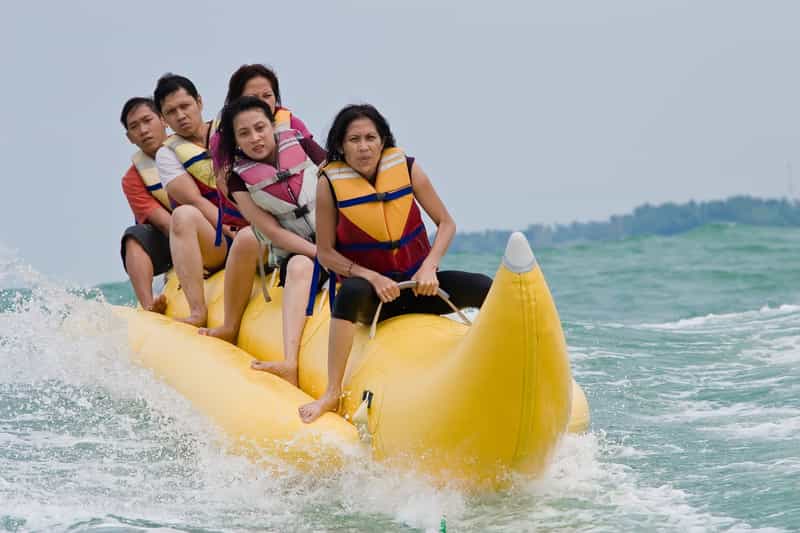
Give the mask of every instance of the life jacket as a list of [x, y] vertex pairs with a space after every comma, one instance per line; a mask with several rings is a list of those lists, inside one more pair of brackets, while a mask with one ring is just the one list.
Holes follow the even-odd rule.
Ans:
[[[214, 204], [218, 205], [221, 216], [218, 217], [216, 246], [221, 243], [221, 225], [226, 224], [240, 228], [248, 226], [249, 222], [244, 218], [233, 203], [222, 195], [218, 195], [212, 162], [208, 151], [176, 134], [173, 134], [165, 140], [163, 144], [173, 150], [186, 171], [193, 177], [202, 195]], [[209, 137], [212, 131], [209, 125]]]
[[132, 161], [142, 180], [148, 192], [163, 206], [169, 211], [173, 209], [169, 198], [160, 180], [156, 164], [154, 159], [140, 150], [132, 155]]
[[374, 185], [359, 173], [340, 160], [325, 165], [322, 171], [332, 185], [338, 211], [338, 221], [336, 229], [336, 249], [343, 255], [358, 264], [399, 281], [410, 279], [430, 252], [430, 244], [413, 191], [405, 153], [400, 148], [388, 148], [382, 152]]
[[[236, 158], [232, 170], [242, 178], [255, 204], [274, 216], [282, 227], [310, 241], [315, 243], [315, 199], [318, 168], [308, 157], [299, 142], [302, 137], [296, 130], [287, 129], [276, 134], [277, 152], [276, 165], [258, 162], [242, 157]], [[288, 256], [288, 252], [270, 244], [271, 254], [278, 261]]]
[[292, 116], [290, 111], [288, 109], [281, 107], [277, 107], [275, 108], [273, 125], [276, 132], [286, 131], [291, 129], [291, 120]]

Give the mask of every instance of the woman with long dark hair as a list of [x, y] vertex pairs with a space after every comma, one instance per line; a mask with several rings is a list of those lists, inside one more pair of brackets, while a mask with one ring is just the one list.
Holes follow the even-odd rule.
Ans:
[[[325, 150], [314, 141], [313, 136], [301, 119], [282, 104], [279, 80], [274, 71], [263, 64], [243, 64], [231, 75], [225, 100], [225, 106], [243, 96], [254, 96], [265, 102], [270, 108], [275, 119], [275, 128], [279, 131], [287, 128], [299, 132], [303, 139], [302, 143], [311, 160], [318, 165], [325, 159]], [[222, 179], [217, 181], [227, 195], [225, 179], [228, 175], [218, 152], [219, 134], [215, 133], [212, 137], [210, 143], [210, 150], [215, 168]]]
[[301, 144], [302, 134], [288, 127], [277, 132], [271, 107], [259, 97], [245, 96], [228, 103], [221, 114], [217, 157], [227, 170], [226, 179], [230, 195], [251, 225], [239, 231], [234, 240], [226, 265], [224, 292], [224, 324], [217, 328], [201, 330], [201, 333], [235, 342], [259, 262], [263, 260], [263, 246], [268, 245], [270, 252], [270, 261], [279, 271], [283, 293], [282, 326], [285, 360], [280, 362], [253, 362], [253, 368], [274, 373], [297, 386], [297, 362], [299, 345], [306, 318], [306, 305], [310, 293], [316, 252], [315, 239], [315, 196], [318, 169]]
[[[440, 286], [449, 294], [456, 307], [481, 307], [491, 285], [491, 279], [484, 275], [457, 271], [438, 271], [439, 265], [455, 233], [455, 223], [421, 166], [395, 146], [395, 139], [385, 118], [371, 105], [350, 105], [341, 110], [334, 120], [327, 138], [328, 163], [322, 168], [316, 194], [317, 206], [316, 242], [319, 261], [332, 273], [343, 279], [332, 306], [328, 360], [328, 383], [324, 396], [298, 409], [303, 422], [311, 422], [326, 412], [338, 410], [343, 375], [353, 342], [356, 322], [370, 323], [380, 302], [384, 303], [380, 320], [407, 313], [447, 314], [452, 310], [436, 296]], [[420, 206], [437, 226], [435, 241], [430, 243], [422, 219]], [[401, 293], [398, 283], [409, 280], [417, 282], [413, 292]]]

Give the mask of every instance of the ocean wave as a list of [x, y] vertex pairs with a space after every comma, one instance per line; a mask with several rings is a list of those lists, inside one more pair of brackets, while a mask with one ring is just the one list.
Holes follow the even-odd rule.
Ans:
[[687, 330], [691, 331], [710, 326], [724, 326], [733, 323], [751, 322], [755, 320], [793, 315], [800, 312], [800, 305], [792, 304], [783, 304], [776, 307], [770, 306], [764, 306], [759, 309], [735, 313], [711, 314], [662, 323], [648, 323], [636, 324], [630, 327], [637, 329], [662, 330], [674, 331]]
[[[705, 316], [655, 324], [626, 325], [632, 315], [607, 318], [615, 323], [575, 322], [575, 345], [570, 346], [575, 375], [591, 384], [594, 425], [609, 431], [565, 436], [548, 471], [538, 480], [514, 475], [510, 489], [496, 494], [473, 494], [354, 455], [342, 471], [314, 477], [264, 457], [269, 468], [228, 452], [228, 440], [182, 396], [130, 360], [125, 322], [114, 318], [99, 293], [60, 286], [11, 256], [6, 262], [0, 252], [0, 275], [13, 297], [0, 312], [0, 528], [33, 530], [152, 529], [265, 529], [303, 531], [338, 529], [396, 531], [415, 529], [436, 531], [444, 515], [451, 531], [471, 531], [548, 529], [578, 531], [657, 530], [661, 531], [754, 530], [772, 515], [757, 510], [773, 501], [752, 489], [750, 474], [759, 470], [722, 454], [709, 459], [696, 450], [704, 440], [735, 441], [742, 449], [773, 441], [790, 442], [800, 437], [800, 410], [780, 398], [761, 403], [754, 390], [798, 387], [786, 373], [763, 375], [760, 367], [771, 368], [771, 363], [797, 361], [800, 345], [798, 305], [766, 306], [754, 311]], [[788, 483], [800, 470], [800, 462], [779, 455], [757, 465]], [[714, 468], [725, 468], [747, 480], [721, 494]], [[727, 400], [697, 400], [712, 387], [747, 395], [750, 401], [731, 395]], [[684, 337], [678, 343], [669, 335], [650, 331], [709, 332], [709, 338]], [[739, 328], [747, 335], [727, 338], [729, 353], [716, 349], [722, 337]], [[749, 497], [754, 508], [743, 510], [730, 502]], [[670, 442], [675, 430], [691, 432], [686, 441]], [[692, 469], [701, 459], [712, 462], [703, 469]], [[638, 415], [633, 402], [650, 411]]]
[[800, 435], [800, 410], [795, 410], [797, 416], [784, 418], [783, 420], [754, 423], [740, 422], [735, 422], [720, 426], [701, 428], [705, 431], [723, 433], [730, 437], [745, 440], [778, 440], [797, 439]]

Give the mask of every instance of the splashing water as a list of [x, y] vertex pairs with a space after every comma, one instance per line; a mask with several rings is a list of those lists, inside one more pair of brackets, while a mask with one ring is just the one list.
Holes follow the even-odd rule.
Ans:
[[[576, 377], [587, 391], [594, 420], [592, 434], [565, 438], [548, 472], [539, 480], [515, 478], [509, 490], [492, 494], [469, 494], [367, 461], [355, 461], [333, 475], [313, 478], [284, 465], [278, 474], [226, 451], [225, 438], [182, 397], [130, 360], [125, 323], [111, 314], [105, 298], [119, 300], [119, 293], [131, 294], [125, 284], [107, 285], [102, 291], [67, 288], [44, 277], [2, 248], [0, 253], [0, 530], [139, 530], [157, 528], [178, 530], [367, 531], [439, 530], [444, 515], [448, 531], [624, 531], [790, 530], [800, 528], [800, 457], [796, 444], [800, 431], [800, 306], [759, 283], [732, 301], [729, 276], [719, 283], [723, 299], [692, 297], [698, 279], [670, 281], [674, 311], [663, 309], [664, 299], [641, 298], [621, 309], [619, 303], [640, 288], [639, 294], [650, 295], [651, 263], [664, 271], [682, 266], [681, 258], [727, 273], [729, 259], [717, 249], [704, 252], [698, 241], [718, 243], [720, 230], [742, 238], [734, 227], [670, 239], [654, 239], [542, 251], [539, 256], [562, 313]], [[448, 266], [492, 272], [498, 261], [494, 256], [457, 256]], [[771, 242], [800, 239], [800, 234], [766, 233]], [[739, 269], [764, 260], [760, 258], [738, 255]]]

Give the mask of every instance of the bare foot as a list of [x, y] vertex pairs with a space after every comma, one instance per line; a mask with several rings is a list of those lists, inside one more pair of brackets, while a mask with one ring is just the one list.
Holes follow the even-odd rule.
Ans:
[[312, 402], [299, 407], [298, 411], [301, 419], [305, 423], [311, 423], [325, 413], [331, 411], [338, 411], [340, 394], [330, 394], [326, 392], [322, 397]]
[[214, 328], [210, 328], [202, 327], [198, 330], [198, 334], [208, 336], [219, 338], [230, 343], [235, 344], [236, 338], [238, 336], [238, 332], [233, 328], [229, 328], [224, 325]]
[[151, 305], [146, 309], [149, 311], [161, 314], [163, 314], [166, 312], [167, 304], [167, 299], [165, 294], [160, 294], [162, 295], [157, 296]]
[[192, 312], [188, 317], [180, 318], [176, 318], [177, 321], [185, 323], [197, 327], [203, 327], [206, 325], [207, 317], [207, 311], [201, 312]]
[[254, 360], [251, 364], [252, 369], [271, 373], [287, 381], [296, 387], [298, 384], [298, 370], [297, 363], [292, 363], [288, 361], [272, 362]]

